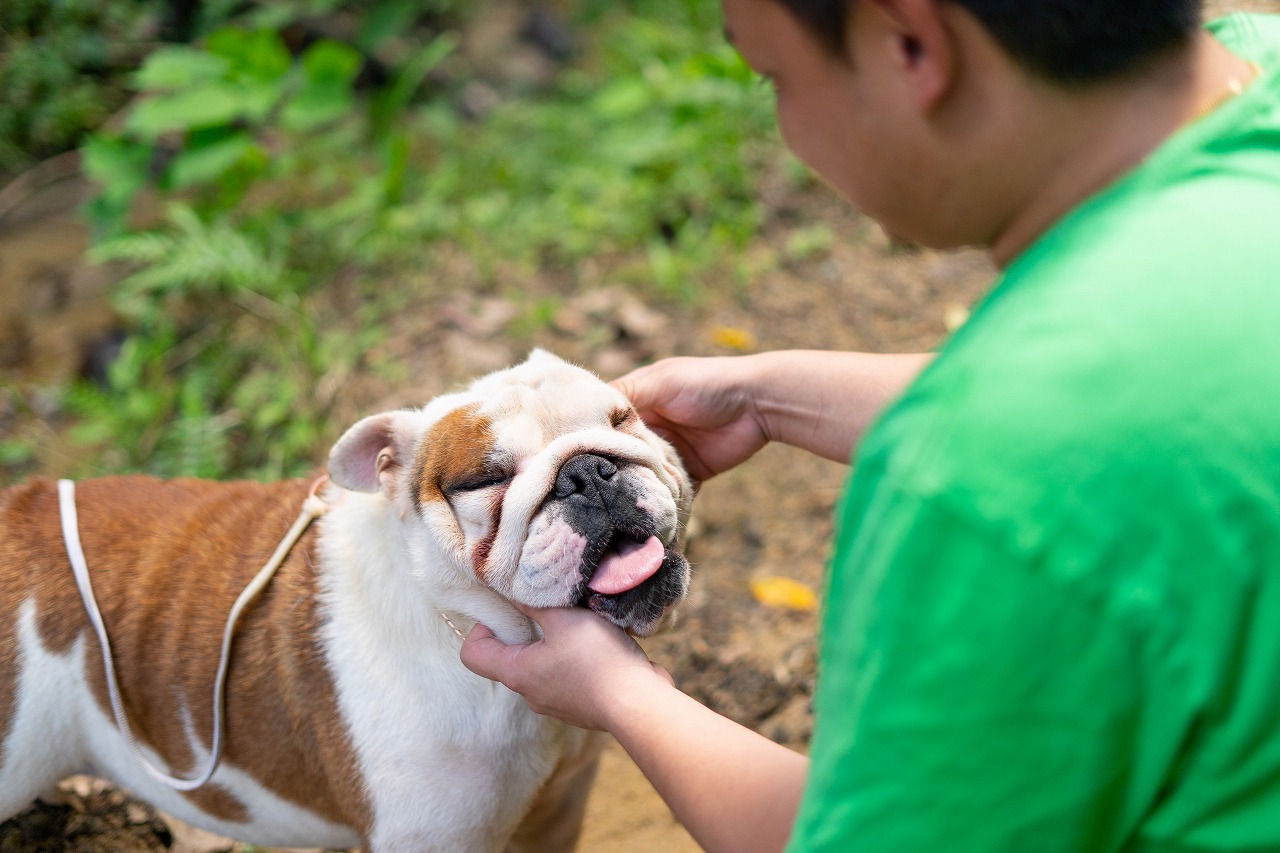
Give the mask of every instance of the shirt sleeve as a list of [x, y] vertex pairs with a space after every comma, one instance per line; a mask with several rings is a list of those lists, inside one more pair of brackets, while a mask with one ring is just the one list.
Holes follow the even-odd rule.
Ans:
[[825, 606], [810, 777], [789, 850], [850, 853], [886, 851], [1091, 851], [1117, 850], [1132, 827], [1132, 804], [1127, 802], [1140, 710], [1136, 653], [1126, 633], [1072, 585], [1013, 558], [945, 510], [883, 483], [859, 508], [857, 530], [843, 530], [837, 544]]

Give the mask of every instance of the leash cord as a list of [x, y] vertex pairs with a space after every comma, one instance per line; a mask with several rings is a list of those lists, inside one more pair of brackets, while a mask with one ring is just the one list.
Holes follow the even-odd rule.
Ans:
[[324, 514], [328, 508], [316, 492], [328, 479], [322, 477], [313, 484], [299, 516], [269, 560], [240, 594], [229, 612], [223, 636], [219, 663], [213, 691], [213, 729], [208, 766], [200, 775], [190, 778], [175, 777], [157, 768], [144, 754], [127, 720], [117, 679], [107, 632], [94, 595], [78, 530], [78, 517], [75, 501], [75, 482], [68, 480], [58, 480], [58, 487], [63, 537], [83, 603], [100, 643], [110, 701], [117, 726], [142, 769], [154, 779], [178, 791], [196, 790], [209, 782], [219, 765], [223, 745], [225, 684], [235, 627], [243, 610], [252, 602], [271, 579], [300, 537], [314, 519]]

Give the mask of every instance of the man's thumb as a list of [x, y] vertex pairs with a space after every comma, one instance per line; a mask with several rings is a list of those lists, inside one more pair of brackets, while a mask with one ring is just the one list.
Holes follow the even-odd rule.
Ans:
[[467, 635], [461, 647], [460, 656], [462, 663], [473, 672], [491, 680], [501, 681], [508, 661], [514, 649], [504, 644], [484, 625], [477, 623]]

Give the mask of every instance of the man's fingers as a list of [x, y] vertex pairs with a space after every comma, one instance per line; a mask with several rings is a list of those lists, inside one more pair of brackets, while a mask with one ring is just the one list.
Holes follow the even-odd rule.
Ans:
[[630, 373], [614, 379], [609, 382], [610, 385], [622, 393], [630, 399], [633, 392], [632, 374]]
[[568, 608], [538, 608], [516, 601], [509, 602], [519, 611], [545, 630], [547, 623], [556, 619], [558, 615], [565, 612]]
[[503, 681], [507, 670], [507, 665], [518, 648], [505, 645], [484, 625], [477, 623], [464, 640], [460, 653], [460, 657], [465, 666], [475, 673], [491, 680]]
[[495, 638], [494, 633], [486, 626], [479, 622], [476, 622], [471, 630], [466, 637], [464, 642], [473, 640], [478, 641], [490, 638]]
[[[654, 409], [654, 405], [664, 402], [660, 399], [653, 399], [651, 394], [645, 393], [646, 384], [636, 382], [638, 370], [612, 381], [610, 385], [626, 396], [640, 415], [645, 424], [652, 429], [666, 428], [668, 422]], [[640, 368], [640, 372], [646, 369]]]
[[609, 384], [627, 396], [633, 403], [637, 402], [635, 395], [640, 394], [640, 386], [636, 381], [651, 369], [652, 365], [646, 365], [635, 369], [613, 380]]

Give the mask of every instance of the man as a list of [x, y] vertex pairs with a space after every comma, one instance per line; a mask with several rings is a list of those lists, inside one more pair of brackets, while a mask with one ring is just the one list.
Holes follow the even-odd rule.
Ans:
[[1042, 0], [723, 0], [728, 34], [751, 66], [775, 82], [782, 134], [799, 156], [892, 234], [934, 247], [985, 244], [1004, 275], [938, 357], [784, 353], [731, 359], [664, 361], [618, 380], [650, 424], [665, 431], [700, 479], [739, 464], [772, 439], [842, 460], [859, 451], [844, 501], [825, 603], [811, 762], [722, 719], [678, 692], [630, 640], [582, 611], [536, 611], [545, 639], [527, 647], [505, 647], [478, 627], [463, 648], [464, 662], [523, 693], [536, 709], [613, 733], [707, 850], [881, 851], [1193, 851], [1280, 850], [1280, 198], [1280, 19], [1240, 16], [1200, 29], [1198, 0]]

